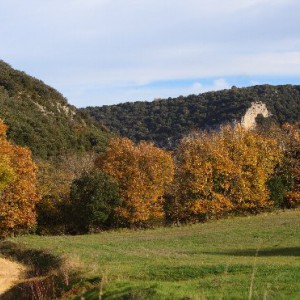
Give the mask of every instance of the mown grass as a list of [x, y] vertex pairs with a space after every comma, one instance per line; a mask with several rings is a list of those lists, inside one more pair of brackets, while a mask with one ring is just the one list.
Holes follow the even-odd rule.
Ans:
[[203, 224], [188, 225], [179, 227], [135, 231], [123, 230], [90, 235], [72, 236], [43, 237], [34, 235], [15, 238], [14, 242], [20, 243], [31, 249], [46, 249], [56, 255], [68, 255], [72, 259], [81, 263], [84, 271], [83, 276], [86, 280], [94, 277], [94, 284], [89, 285], [82, 295], [87, 299], [99, 299], [99, 292], [103, 294], [101, 299], [288, 299], [300, 299], [300, 211], [294, 211], [278, 212], [248, 217], [239, 217], [213, 221]]

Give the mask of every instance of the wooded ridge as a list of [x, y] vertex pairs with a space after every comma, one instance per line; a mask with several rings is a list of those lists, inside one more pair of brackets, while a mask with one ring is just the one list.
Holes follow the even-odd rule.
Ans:
[[263, 85], [258, 85], [253, 87], [241, 88], [232, 87], [231, 89], [214, 92], [210, 92], [197, 95], [190, 95], [186, 97], [181, 96], [177, 98], [160, 99], [149, 102], [144, 102], [140, 101], [131, 103], [124, 103], [116, 105], [97, 107], [90, 107], [80, 110], [86, 112], [96, 120], [102, 123], [112, 131], [122, 136], [128, 137], [136, 141], [144, 140], [148, 141], [152, 141], [159, 146], [169, 148], [173, 148], [179, 139], [193, 130], [198, 129], [216, 129], [222, 124], [235, 121], [240, 122], [245, 113], [252, 103], [259, 102], [265, 103], [271, 116], [264, 120], [258, 116], [258, 122], [268, 122], [273, 121], [279, 124], [283, 124], [287, 122], [293, 123], [300, 120], [300, 85], [283, 85], [279, 86]]
[[4, 62], [0, 60], [0, 117], [9, 127], [8, 138], [19, 145], [28, 147], [32, 150], [34, 157], [46, 158], [52, 156], [59, 155], [65, 152], [72, 152], [85, 151], [94, 148], [99, 150], [103, 149], [107, 139], [108, 133], [106, 129], [99, 123], [94, 122], [84, 112], [69, 104], [65, 98], [57, 91], [41, 81], [30, 76], [23, 72], [17, 71]]

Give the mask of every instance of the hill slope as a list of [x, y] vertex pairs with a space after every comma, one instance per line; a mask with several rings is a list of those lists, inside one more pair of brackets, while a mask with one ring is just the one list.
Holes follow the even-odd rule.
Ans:
[[236, 88], [215, 92], [204, 93], [199, 95], [191, 95], [187, 97], [170, 98], [148, 102], [143, 102], [125, 103], [116, 105], [99, 107], [89, 107], [83, 110], [89, 113], [92, 117], [101, 122], [111, 130], [123, 136], [129, 137], [135, 140], [147, 140], [154, 141], [157, 145], [165, 147], [172, 147], [176, 141], [189, 132], [194, 129], [200, 129], [217, 128], [220, 124], [235, 121], [240, 121], [242, 117], [253, 102], [259, 101], [266, 104], [268, 110], [272, 115], [269, 119], [281, 124], [287, 122], [294, 122], [300, 120], [300, 86], [294, 86], [290, 85], [278, 86], [263, 85], [244, 88]]
[[0, 61], [0, 116], [9, 127], [8, 136], [12, 140], [17, 144], [31, 148], [34, 156], [45, 158], [62, 153], [66, 151], [84, 151], [96, 147], [100, 149], [104, 146], [108, 134], [101, 124], [96, 124], [87, 115], [68, 104], [67, 100], [58, 92], [54, 89], [40, 81], [22, 72], [15, 70], [3, 61]]

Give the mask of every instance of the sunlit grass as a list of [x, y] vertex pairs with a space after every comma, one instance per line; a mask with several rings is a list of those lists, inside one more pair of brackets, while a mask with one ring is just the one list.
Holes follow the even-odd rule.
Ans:
[[[126, 230], [107, 232], [92, 235], [74, 236], [43, 237], [31, 235], [14, 239], [14, 242], [22, 243], [31, 248], [40, 249], [49, 249], [53, 254], [67, 255], [83, 264], [85, 278], [102, 277], [103, 299], [180, 299], [187, 297], [194, 299], [276, 299], [300, 299], [300, 211], [294, 211], [278, 212], [248, 217], [239, 217], [213, 221], [203, 224], [189, 225], [178, 227], [136, 231]], [[99, 299], [99, 285], [85, 294], [86, 299]]]

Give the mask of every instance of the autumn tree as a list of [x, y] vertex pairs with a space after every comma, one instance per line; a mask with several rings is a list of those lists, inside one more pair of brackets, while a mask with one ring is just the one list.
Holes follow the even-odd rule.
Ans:
[[175, 195], [173, 201], [172, 212], [173, 218], [184, 220], [197, 220], [221, 214], [227, 211], [246, 211], [255, 212], [270, 206], [269, 193], [266, 183], [273, 172], [276, 165], [281, 159], [282, 155], [275, 140], [262, 137], [254, 131], [244, 129], [238, 125], [232, 127], [227, 125], [217, 132], [201, 132], [192, 134], [181, 141], [176, 152], [176, 171], [174, 187]]
[[1, 120], [0, 123], [0, 170], [1, 174], [0, 181], [0, 235], [4, 236], [26, 230], [34, 225], [36, 221], [36, 212], [35, 208], [36, 204], [39, 200], [36, 190], [36, 167], [31, 158], [31, 154], [30, 150], [12, 144], [6, 140], [6, 127]]
[[300, 204], [300, 122], [293, 124], [285, 124], [280, 126], [273, 124], [267, 128], [263, 127], [259, 128], [260, 134], [265, 137], [275, 139], [279, 145], [283, 153], [283, 158], [281, 162], [277, 167], [274, 174], [269, 180], [268, 184], [271, 194], [271, 198], [277, 207], [294, 207]]
[[1, 142], [0, 154], [0, 194], [10, 182], [14, 179], [14, 174], [15, 176], [13, 169], [10, 164], [10, 155], [9, 157], [10, 149], [10, 145], [9, 143], [5, 141], [6, 137], [5, 133], [6, 131], [6, 127], [4, 123], [0, 121], [0, 144]]
[[290, 189], [286, 194], [285, 202], [286, 206], [291, 207], [295, 207], [300, 205], [300, 122], [293, 125], [289, 124], [285, 124], [282, 129], [283, 132], [281, 140], [284, 144], [285, 166], [285, 170], [288, 170], [289, 172], [288, 176], [291, 178], [291, 182]]
[[112, 177], [115, 178], [119, 185], [119, 192], [121, 203], [116, 209], [116, 215], [121, 223], [132, 226], [141, 226], [158, 219], [162, 219], [164, 215], [163, 206], [163, 196], [167, 185], [172, 181], [174, 172], [173, 161], [170, 153], [156, 147], [150, 143], [142, 142], [137, 145], [127, 138], [116, 138], [112, 139], [104, 157], [96, 162], [97, 166]]

